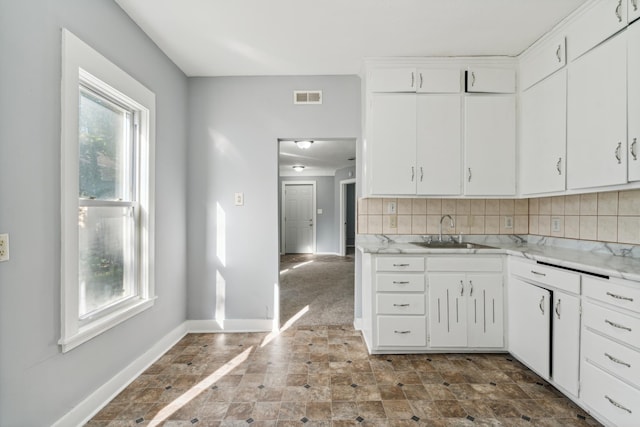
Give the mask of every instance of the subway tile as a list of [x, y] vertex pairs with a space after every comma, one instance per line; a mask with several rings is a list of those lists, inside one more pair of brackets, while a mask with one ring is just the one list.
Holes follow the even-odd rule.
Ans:
[[514, 220], [514, 233], [517, 234], [528, 234], [529, 232], [529, 216], [527, 215], [515, 215]]
[[367, 210], [368, 204], [368, 199], [364, 198], [360, 198], [359, 200], [358, 198], [358, 208], [357, 206], [358, 214], [360, 215], [364, 215], [368, 213], [368, 208]]
[[618, 225], [616, 216], [600, 216], [599, 214], [597, 222], [597, 239], [600, 241], [613, 242], [617, 242], [617, 231]]
[[537, 215], [530, 215], [529, 218], [529, 234], [538, 235], [539, 233], [539, 216]]
[[514, 215], [515, 211], [515, 204], [513, 199], [502, 199], [498, 202], [500, 203], [499, 208], [500, 215]]
[[435, 215], [438, 214], [438, 215], [442, 213], [442, 200], [440, 199], [427, 199], [427, 214], [431, 214]]
[[397, 208], [397, 213], [400, 215], [408, 215], [412, 214], [412, 199], [406, 198], [400, 198], [398, 199]]
[[485, 233], [488, 234], [500, 234], [500, 216], [496, 215], [488, 215], [486, 216], [485, 217]]
[[371, 215], [372, 214], [377, 214], [382, 215], [383, 211], [382, 205], [383, 199], [377, 198], [372, 198], [368, 199], [368, 209], [367, 213]]
[[564, 215], [580, 215], [580, 195], [566, 195], [565, 198]]
[[412, 215], [398, 215], [397, 218], [397, 226], [398, 224], [397, 230], [398, 234], [411, 234], [412, 232]]
[[605, 216], [614, 215], [618, 215], [618, 192], [607, 192], [603, 193], [597, 193], [598, 207], [598, 216], [605, 215]]
[[367, 224], [368, 222], [368, 215], [358, 215], [358, 224], [357, 222], [358, 228], [358, 233], [361, 234], [367, 234], [368, 232]]
[[412, 201], [412, 214], [426, 214], [427, 212], [427, 199], [421, 198], [417, 199], [411, 199]]
[[580, 238], [580, 216], [576, 215], [568, 215], [564, 217], [565, 233], [565, 238], [578, 239]]
[[618, 218], [618, 234], [617, 239], [619, 243], [636, 244], [636, 245], [640, 244], [640, 216], [622, 216]]
[[551, 215], [551, 210], [552, 204], [551, 197], [544, 197], [539, 199], [539, 215]]
[[454, 199], [442, 199], [442, 213], [443, 215], [447, 214], [454, 215], [456, 212], [456, 207], [457, 201]]
[[556, 196], [551, 198], [551, 214], [555, 216], [560, 215], [564, 215], [565, 213], [565, 200], [564, 196]]
[[421, 235], [423, 234], [427, 234], [427, 215], [417, 215], [415, 214], [410, 217], [412, 217], [412, 234], [417, 234]]
[[532, 215], [538, 215], [539, 213], [539, 199], [537, 198], [533, 198], [529, 199], [529, 214]]
[[623, 191], [619, 192], [618, 208], [618, 215], [625, 216], [636, 216], [640, 215], [640, 190], [631, 190], [629, 191]]
[[598, 206], [597, 195], [596, 193], [591, 193], [589, 194], [584, 194], [580, 195], [580, 215], [597, 215], [597, 210]]
[[498, 199], [488, 199], [486, 200], [485, 209], [485, 214], [488, 215], [499, 215], [500, 213], [500, 200]]
[[[585, 240], [597, 240], [597, 216], [593, 215], [580, 215], [580, 239]], [[581, 210], [582, 208], [582, 198], [581, 200]]]
[[381, 215], [370, 215], [372, 214], [368, 215], [368, 231], [366, 231], [370, 234], [382, 234], [383, 230], [383, 216]]
[[540, 215], [539, 217], [538, 230], [538, 234], [544, 236], [550, 236], [551, 232], [551, 219], [550, 215]]
[[485, 207], [486, 201], [483, 199], [472, 199], [474, 200], [470, 200], [470, 214], [475, 215], [484, 215], [485, 213]]
[[529, 213], [529, 203], [528, 199], [518, 199], [514, 201], [515, 205], [515, 209], [514, 213], [517, 215], [528, 215]]

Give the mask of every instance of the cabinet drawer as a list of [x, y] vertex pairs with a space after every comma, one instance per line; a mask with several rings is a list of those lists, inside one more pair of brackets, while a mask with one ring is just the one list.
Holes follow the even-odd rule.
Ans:
[[585, 330], [582, 338], [582, 351], [583, 357], [594, 364], [604, 368], [621, 377], [633, 384], [640, 387], [640, 352], [634, 350], [608, 339], [588, 330]]
[[415, 271], [417, 272], [424, 271], [425, 265], [425, 261], [424, 257], [413, 257], [409, 256], [403, 257], [379, 257], [376, 258], [376, 271]]
[[584, 303], [584, 314], [583, 319], [584, 325], [621, 341], [635, 347], [640, 348], [640, 319], [602, 307], [589, 302]]
[[583, 277], [583, 294], [588, 297], [600, 301], [622, 308], [640, 313], [640, 284], [633, 282], [629, 282], [636, 284], [636, 287], [627, 286], [623, 283], [613, 280], [608, 280], [589, 277]]
[[503, 269], [501, 257], [484, 257], [477, 255], [463, 256], [449, 257], [445, 256], [441, 257], [429, 257], [427, 260], [427, 270], [430, 271], [465, 272], [501, 272]]
[[550, 40], [538, 48], [533, 53], [522, 60], [520, 70], [520, 87], [524, 90], [540, 81], [565, 65], [566, 63], [565, 37], [560, 37], [553, 40]]
[[425, 278], [424, 274], [383, 274], [376, 274], [376, 290], [379, 292], [424, 292], [425, 288]]
[[617, 426], [622, 427], [630, 427], [640, 425], [640, 391], [622, 382], [587, 362], [583, 362], [581, 374], [582, 381], [581, 400], [593, 409]]
[[426, 316], [378, 316], [377, 321], [377, 341], [379, 346], [419, 347], [426, 346]]
[[376, 310], [377, 314], [398, 314], [421, 315], [425, 315], [425, 297], [423, 293], [418, 294], [378, 294], [376, 297]]
[[580, 274], [538, 264], [515, 259], [512, 258], [510, 262], [510, 274], [518, 276], [526, 280], [537, 282], [568, 292], [576, 294], [580, 294]]

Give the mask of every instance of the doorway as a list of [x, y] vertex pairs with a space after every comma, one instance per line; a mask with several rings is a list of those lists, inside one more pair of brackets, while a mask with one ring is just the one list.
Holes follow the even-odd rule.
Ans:
[[285, 254], [308, 254], [316, 252], [316, 225], [315, 216], [316, 194], [316, 183], [313, 181], [284, 181], [282, 185], [282, 252]]
[[354, 252], [355, 248], [356, 220], [356, 204], [355, 179], [340, 180], [340, 255], [345, 256]]

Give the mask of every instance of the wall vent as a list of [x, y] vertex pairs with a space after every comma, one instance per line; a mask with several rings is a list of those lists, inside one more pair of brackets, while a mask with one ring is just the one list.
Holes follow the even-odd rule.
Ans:
[[294, 104], [322, 104], [322, 91], [318, 90], [312, 91], [294, 91]]

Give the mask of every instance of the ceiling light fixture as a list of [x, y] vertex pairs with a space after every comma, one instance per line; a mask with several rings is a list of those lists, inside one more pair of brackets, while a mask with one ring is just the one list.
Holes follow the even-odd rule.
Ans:
[[305, 168], [305, 166], [303, 165], [295, 165], [291, 167], [297, 172], [302, 172]]
[[307, 140], [304, 140], [300, 141], [295, 141], [295, 142], [298, 147], [299, 148], [305, 150], [309, 148], [313, 142], [314, 141]]

